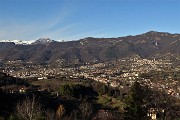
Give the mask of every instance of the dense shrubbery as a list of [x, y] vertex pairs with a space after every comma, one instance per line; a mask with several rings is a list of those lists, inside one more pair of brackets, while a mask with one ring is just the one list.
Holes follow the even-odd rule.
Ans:
[[87, 98], [92, 99], [98, 95], [99, 94], [95, 91], [94, 90], [92, 86], [90, 85], [86, 86], [88, 85], [79, 85], [81, 84], [75, 85], [66, 84], [62, 86], [61, 85], [59, 92], [61, 96], [69, 97], [73, 97], [79, 99], [85, 99], [83, 98], [89, 99]]
[[12, 77], [4, 73], [0, 73], [0, 88], [1, 86], [14, 85], [21, 85], [28, 86], [31, 85], [27, 82], [21, 79]]

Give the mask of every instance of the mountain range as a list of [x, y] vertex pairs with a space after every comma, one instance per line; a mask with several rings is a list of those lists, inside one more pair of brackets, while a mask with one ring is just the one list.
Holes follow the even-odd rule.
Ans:
[[143, 58], [158, 58], [166, 56], [174, 58], [179, 58], [180, 54], [180, 34], [172, 34], [165, 32], [150, 31], [145, 33], [133, 36], [129, 36], [114, 38], [96, 38], [90, 37], [82, 39], [75, 41], [59, 42], [52, 40], [48, 38], [44, 39], [40, 39], [30, 44], [16, 44], [13, 42], [0, 42], [0, 59], [7, 60], [15, 60], [30, 61], [34, 61], [41, 62], [39, 61], [52, 62], [57, 62], [61, 63], [74, 64], [94, 62], [100, 62], [109, 61], [126, 57], [134, 55], [137, 55]]

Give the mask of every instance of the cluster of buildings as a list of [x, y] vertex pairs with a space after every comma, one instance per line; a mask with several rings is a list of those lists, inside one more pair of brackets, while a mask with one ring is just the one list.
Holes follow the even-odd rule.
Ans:
[[[151, 76], [151, 78], [147, 78], [141, 75], [144, 73], [148, 75], [149, 74], [162, 74], [162, 71], [169, 71], [171, 72], [175, 70], [175, 71], [180, 73], [180, 69], [173, 66], [173, 64], [168, 60], [158, 60], [152, 59], [154, 60], [142, 59], [136, 55], [135, 57], [131, 58], [126, 58], [114, 61], [101, 63], [91, 64], [87, 64], [82, 66], [74, 67], [51, 67], [50, 65], [46, 65], [42, 66], [42, 65], [33, 64], [33, 62], [22, 63], [21, 61], [9, 61], [4, 65], [3, 72], [5, 72], [15, 77], [24, 78], [36, 78], [37, 80], [41, 80], [51, 78], [57, 78], [57, 79], [61, 76], [65, 77], [74, 78], [78, 79], [79, 78], [91, 79], [108, 85], [113, 87], [126, 88], [131, 87], [131, 86], [134, 82], [135, 81], [140, 81], [142, 85], [150, 86], [149, 87], [149, 88], [160, 91], [164, 91], [168, 94], [169, 94], [178, 98], [180, 98], [180, 90], [179, 81], [177, 80], [174, 80], [172, 76], [169, 75], [165, 77], [167, 78], [162, 78], [162, 75], [158, 75], [161, 77], [156, 78], [152, 78], [155, 76]], [[180, 78], [180, 74], [178, 78], [179, 80]], [[157, 73], [152, 73], [154, 72], [159, 72]]]

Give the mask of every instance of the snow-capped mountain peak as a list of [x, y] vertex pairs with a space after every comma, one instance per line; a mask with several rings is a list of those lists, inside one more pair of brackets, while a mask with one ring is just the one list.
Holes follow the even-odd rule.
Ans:
[[35, 41], [36, 40], [0, 40], [0, 42], [5, 42], [5, 43], [9, 42], [14, 43], [17, 45], [30, 45], [43, 44], [48, 44], [52, 42], [56, 42], [55, 41], [50, 39], [51, 38], [41, 38]]
[[50, 39], [51, 38], [41, 38], [32, 43], [33, 44], [47, 44], [52, 42], [56, 42], [55, 41]]
[[34, 41], [30, 40], [29, 41], [25, 40], [27, 41], [21, 40], [0, 40], [0, 42], [12, 42], [18, 45], [22, 45], [20, 44], [24, 45], [28, 45], [32, 43]]

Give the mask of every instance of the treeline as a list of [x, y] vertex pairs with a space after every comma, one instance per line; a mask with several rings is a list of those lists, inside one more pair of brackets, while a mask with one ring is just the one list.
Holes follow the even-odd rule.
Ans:
[[76, 85], [68, 84], [64, 84], [66, 85], [61, 86], [59, 90], [59, 94], [64, 97], [72, 97], [76, 98], [80, 99], [78, 98], [84, 99], [84, 98], [88, 99], [92, 99], [97, 96], [98, 96], [98, 93], [95, 91], [94, 90], [92, 86], [90, 85], [82, 85], [80, 84]]
[[71, 84], [67, 84], [60, 86], [59, 93], [61, 96], [68, 97], [83, 98], [87, 98], [91, 99], [95, 98], [99, 95], [105, 95], [105, 94], [112, 97], [117, 97], [117, 98], [121, 96], [120, 90], [119, 89], [110, 87], [104, 84], [98, 83], [99, 82], [94, 82], [90, 84], [83, 84], [85, 85], [79, 84], [75, 84], [77, 85]]
[[17, 78], [10, 76], [5, 73], [0, 72], [0, 87], [3, 86], [14, 85], [18, 85], [29, 86], [31, 85], [27, 82], [19, 78]]

